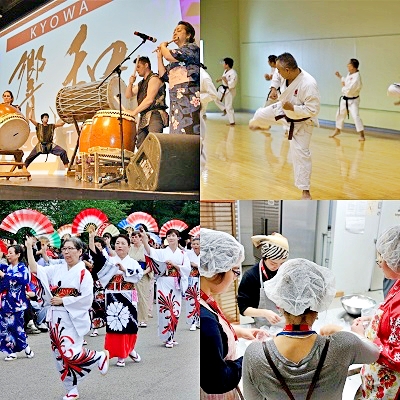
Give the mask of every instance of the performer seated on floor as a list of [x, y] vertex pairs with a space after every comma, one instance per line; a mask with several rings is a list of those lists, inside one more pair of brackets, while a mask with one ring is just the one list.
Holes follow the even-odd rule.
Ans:
[[48, 124], [49, 114], [45, 113], [41, 115], [41, 119], [42, 123], [38, 123], [33, 116], [33, 107], [29, 114], [29, 121], [35, 125], [38, 142], [24, 162], [27, 168], [33, 160], [41, 154], [53, 154], [60, 157], [63, 163], [65, 168], [68, 168], [69, 161], [66, 150], [59, 146], [53, 143], [54, 132], [55, 128], [63, 126], [65, 122], [61, 122], [53, 124]]

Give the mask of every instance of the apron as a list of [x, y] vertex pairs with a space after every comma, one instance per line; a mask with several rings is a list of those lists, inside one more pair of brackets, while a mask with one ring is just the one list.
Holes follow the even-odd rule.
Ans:
[[[260, 299], [258, 309], [265, 309], [270, 310], [278, 314], [279, 314], [276, 304], [267, 297], [264, 289], [262, 277], [263, 275], [261, 268], [262, 259], [260, 260], [259, 267], [260, 287], [259, 292], [260, 290]], [[271, 323], [267, 319], [263, 317], [253, 317], [255, 324], [257, 328], [261, 328], [262, 326], [266, 326], [270, 327]], [[284, 320], [273, 326], [280, 326], [284, 328], [285, 322]]]
[[[237, 359], [236, 350], [237, 345], [233, 334], [230, 328], [225, 320], [212, 310], [204, 300], [200, 298], [200, 303], [213, 313], [218, 316], [218, 321], [222, 327], [228, 339], [228, 352], [224, 360], [233, 360]], [[241, 394], [240, 389], [238, 387], [228, 392], [221, 394], [206, 394], [200, 387], [200, 400], [238, 400], [243, 398]]]

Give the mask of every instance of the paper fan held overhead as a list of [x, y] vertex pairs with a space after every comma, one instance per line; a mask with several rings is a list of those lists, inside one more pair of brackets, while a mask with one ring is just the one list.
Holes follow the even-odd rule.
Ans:
[[177, 219], [173, 219], [165, 223], [161, 228], [159, 234], [160, 237], [166, 237], [167, 230], [174, 229], [178, 231], [181, 232], [188, 228], [188, 225], [182, 221]]
[[193, 237], [194, 238], [199, 237], [200, 235], [200, 225], [199, 225], [197, 226], [196, 226], [189, 231], [188, 235]]
[[22, 209], [14, 212], [10, 214], [4, 219], [0, 225], [0, 229], [16, 234], [20, 228], [30, 228], [34, 231], [36, 235], [46, 234], [54, 232], [54, 228], [50, 220], [43, 214], [35, 210], [27, 209]]
[[108, 217], [101, 210], [94, 208], [89, 208], [83, 210], [77, 214], [73, 221], [72, 226], [72, 233], [75, 234], [79, 233], [88, 232], [93, 227], [95, 231], [101, 224], [108, 221]]
[[103, 237], [105, 233], [109, 233], [110, 234], [114, 237], [118, 236], [120, 233], [118, 229], [112, 224], [105, 222], [97, 228], [97, 235], [101, 237]]
[[72, 224], [67, 224], [62, 226], [56, 231], [61, 239], [63, 239], [64, 236], [68, 234], [68, 235], [73, 236], [72, 231]]
[[134, 230], [135, 229], [134, 226], [130, 225], [127, 221], [126, 219], [122, 220], [116, 225], [120, 228], [123, 229], [131, 234]]
[[[39, 240], [42, 236], [43, 237], [49, 240], [49, 245], [52, 247], [56, 248], [60, 248], [61, 246], [61, 239], [57, 231], [52, 232], [54, 233], [48, 234], [44, 234], [40, 235]], [[30, 231], [34, 234], [33, 230]]]
[[134, 226], [135, 229], [139, 229], [140, 225], [140, 224], [144, 225], [149, 232], [158, 232], [158, 226], [156, 220], [150, 215], [146, 213], [142, 212], [134, 212], [127, 217], [126, 220], [129, 225]]

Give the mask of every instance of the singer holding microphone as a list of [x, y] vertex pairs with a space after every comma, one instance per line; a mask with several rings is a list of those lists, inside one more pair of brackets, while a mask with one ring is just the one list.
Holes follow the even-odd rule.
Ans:
[[[164, 42], [157, 48], [158, 64], [158, 72], [162, 80], [169, 83], [170, 111], [170, 133], [181, 134], [200, 134], [200, 49], [194, 41], [195, 31], [193, 27], [190, 23], [184, 21], [180, 21], [174, 31], [173, 36], [173, 41], [178, 47], [178, 49], [168, 50], [168, 42]], [[163, 59], [169, 61], [169, 64], [165, 67]]]

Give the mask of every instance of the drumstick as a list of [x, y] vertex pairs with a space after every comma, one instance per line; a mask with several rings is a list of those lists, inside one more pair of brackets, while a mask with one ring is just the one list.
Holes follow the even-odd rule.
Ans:
[[134, 71], [132, 75], [134, 77], [136, 75], [137, 67], [140, 56], [141, 55], [138, 55], [135, 62], [135, 66]]
[[[173, 42], [175, 41], [173, 40], [167, 42], [167, 46]], [[153, 51], [151, 52], [153, 53], [157, 51], [159, 47], [158, 47]]]
[[[116, 95], [115, 94], [114, 98], [118, 103], [119, 104], [120, 104], [119, 97]], [[124, 112], [128, 111], [127, 110], [123, 105], [122, 103], [121, 106], [121, 107]]]

